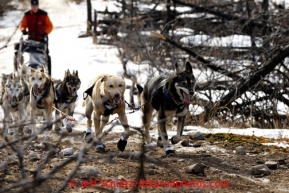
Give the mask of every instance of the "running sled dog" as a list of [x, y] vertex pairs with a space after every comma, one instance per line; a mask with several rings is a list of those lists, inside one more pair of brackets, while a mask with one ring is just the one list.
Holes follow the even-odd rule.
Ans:
[[[4, 84], [3, 92], [1, 94], [3, 98], [2, 99], [2, 106], [4, 113], [4, 121], [5, 127], [3, 128], [8, 128], [8, 133], [12, 135], [14, 132], [14, 130], [10, 128], [11, 122], [10, 117], [14, 123], [18, 123], [18, 132], [22, 133], [24, 125], [23, 124], [25, 121], [27, 117], [27, 106], [29, 101], [27, 99], [27, 95], [29, 95], [28, 85], [26, 83], [22, 78], [18, 77], [13, 77], [13, 75], [9, 75], [7, 76], [3, 75], [2, 80], [2, 87]], [[5, 133], [7, 132], [6, 130]]]
[[[41, 113], [42, 112], [44, 113], [46, 124], [48, 129], [51, 130], [52, 128], [52, 118], [53, 106], [55, 98], [55, 93], [52, 80], [51, 80], [50, 76], [45, 73], [45, 70], [43, 66], [40, 71], [33, 68], [30, 68], [29, 78], [30, 90], [30, 116], [33, 123], [32, 124], [32, 132], [35, 134], [39, 134], [36, 130], [36, 115]], [[48, 132], [44, 135], [48, 136]]]
[[2, 72], [1, 83], [1, 87], [0, 91], [1, 89], [0, 101], [0, 105], [2, 105], [3, 101], [3, 96], [5, 92], [5, 86], [8, 79], [8, 78], [13, 79], [13, 73], [9, 74], [3, 74]]
[[[125, 82], [123, 77], [119, 75], [112, 75], [104, 74], [106, 75], [101, 75], [94, 79], [90, 82], [89, 87], [84, 93], [85, 104], [86, 110], [87, 124], [87, 128], [86, 134], [84, 139], [88, 143], [92, 141], [92, 133], [91, 129], [92, 125], [92, 114], [94, 111], [94, 116], [95, 138], [99, 137], [102, 133], [103, 128], [105, 127], [108, 122], [110, 115], [117, 113], [119, 117], [120, 123], [124, 126], [125, 130], [117, 144], [117, 146], [120, 151], [124, 151], [127, 144], [127, 140], [130, 134], [130, 131], [128, 126], [127, 117], [125, 113], [125, 109], [124, 94], [126, 86]], [[102, 139], [99, 139], [95, 150], [100, 153], [105, 153], [105, 146], [102, 141]]]
[[[81, 83], [80, 79], [78, 76], [78, 72], [77, 70], [72, 72], [71, 74], [69, 70], [68, 70], [66, 71], [65, 72], [64, 78], [62, 81], [58, 80], [59, 81], [54, 81], [55, 89], [55, 105], [57, 109], [70, 116], [73, 116], [76, 102], [77, 98], [78, 97], [77, 92], [80, 87]], [[62, 125], [61, 120], [56, 123], [55, 127], [55, 131], [58, 132], [61, 130]], [[68, 132], [72, 132], [72, 127], [71, 122], [68, 121], [65, 125]], [[55, 116], [56, 120], [60, 119], [61, 115], [60, 115], [59, 111], [55, 111]]]
[[145, 130], [145, 134], [146, 138], [147, 146], [152, 146], [150, 137], [149, 132], [152, 115], [153, 111], [156, 110], [158, 118], [159, 133], [158, 144], [162, 142], [164, 148], [167, 155], [175, 152], [170, 145], [166, 129], [166, 122], [174, 117], [178, 117], [177, 130], [177, 135], [171, 139], [172, 144], [176, 144], [180, 139], [182, 135], [183, 131], [186, 114], [188, 113], [188, 107], [190, 103], [191, 98], [195, 92], [195, 86], [196, 82], [191, 65], [188, 61], [185, 66], [185, 70], [181, 71], [178, 66], [178, 64], [175, 64], [175, 74], [169, 77], [161, 76], [155, 77], [147, 81], [144, 87], [137, 85], [138, 90], [141, 95], [141, 104], [143, 104], [142, 110], [143, 114], [142, 120]]

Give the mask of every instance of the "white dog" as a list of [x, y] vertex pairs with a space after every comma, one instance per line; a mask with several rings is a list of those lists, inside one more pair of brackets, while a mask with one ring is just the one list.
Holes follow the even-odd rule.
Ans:
[[19, 129], [21, 133], [23, 129], [23, 125], [21, 126], [25, 121], [27, 117], [26, 106], [27, 108], [28, 101], [25, 96], [25, 94], [26, 96], [28, 91], [28, 87], [24, 80], [18, 77], [14, 78], [9, 77], [6, 82], [3, 97], [3, 102], [2, 107], [4, 112], [4, 116], [5, 128], [9, 128], [7, 131], [11, 134], [15, 132], [10, 128], [9, 129], [10, 124], [10, 117], [12, 117], [13, 122], [18, 122], [20, 126], [19, 125]]

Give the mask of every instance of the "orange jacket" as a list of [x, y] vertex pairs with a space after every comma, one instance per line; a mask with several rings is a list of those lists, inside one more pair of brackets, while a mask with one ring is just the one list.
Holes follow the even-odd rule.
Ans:
[[30, 39], [38, 41], [42, 41], [44, 33], [48, 34], [47, 35], [52, 31], [53, 27], [53, 26], [48, 16], [47, 12], [43, 11], [44, 10], [39, 9], [37, 13], [33, 13], [31, 10], [26, 12], [23, 17], [22, 20], [20, 27], [20, 29], [22, 32], [26, 30], [26, 28], [28, 28], [28, 32], [29, 38]]

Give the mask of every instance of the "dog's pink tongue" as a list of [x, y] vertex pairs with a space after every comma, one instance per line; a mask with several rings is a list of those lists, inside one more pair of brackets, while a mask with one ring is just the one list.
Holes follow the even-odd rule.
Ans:
[[116, 103], [119, 107], [122, 103], [122, 99], [120, 97], [116, 97], [115, 99], [114, 97], [115, 105]]
[[36, 95], [38, 95], [38, 88], [39, 87], [35, 86], [33, 88], [33, 93]]
[[185, 105], [190, 105], [190, 96], [185, 92], [183, 92], [183, 96]]
[[72, 92], [72, 96], [76, 96], [76, 91], [73, 90]]

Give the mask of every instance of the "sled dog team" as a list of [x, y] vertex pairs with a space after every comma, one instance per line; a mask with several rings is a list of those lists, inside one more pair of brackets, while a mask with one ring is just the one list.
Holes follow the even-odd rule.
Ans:
[[[63, 114], [73, 116], [77, 97], [77, 92], [81, 85], [81, 81], [78, 75], [78, 71], [65, 71], [63, 80], [56, 80], [47, 75], [44, 68], [37, 70], [23, 65], [19, 77], [10, 74], [6, 75], [2, 74], [0, 99], [0, 103], [4, 112], [4, 119], [5, 127], [4, 136], [7, 132], [15, 135], [22, 132], [24, 125], [28, 124], [33, 134], [37, 135], [41, 132], [36, 127], [36, 116], [43, 116], [45, 126], [51, 131], [53, 123], [52, 113], [56, 107], [54, 129], [57, 133], [61, 131]], [[191, 99], [195, 92], [195, 88], [196, 80], [194, 76], [191, 64], [188, 61], [182, 71], [177, 63], [174, 66], [175, 70], [174, 74], [167, 76], [158, 76], [148, 80], [143, 86], [138, 84], [137, 87], [141, 103], [142, 119], [147, 146], [149, 147], [153, 146], [149, 133], [153, 110], [157, 112], [159, 135], [158, 140], [158, 144], [162, 144], [167, 155], [175, 152], [171, 145], [179, 142], [183, 132], [185, 119]], [[83, 106], [85, 106], [85, 113], [87, 120], [87, 129], [84, 138], [85, 142], [89, 143], [102, 134], [103, 129], [109, 121], [110, 115], [117, 113], [120, 121], [125, 130], [118, 141], [117, 146], [120, 151], [124, 151], [129, 137], [131, 135], [125, 110], [125, 103], [124, 94], [126, 87], [124, 77], [120, 75], [102, 74], [91, 80], [84, 94]], [[166, 128], [166, 122], [176, 116], [178, 120], [177, 127], [177, 135], [169, 140]], [[102, 153], [106, 152], [104, 143], [101, 139], [97, 141], [96, 151]], [[68, 132], [72, 132], [72, 124], [66, 124], [65, 126]], [[94, 137], [92, 130], [92, 117], [94, 128]], [[45, 131], [45, 136], [49, 136], [48, 131]], [[15, 131], [11, 128], [17, 128]]]

